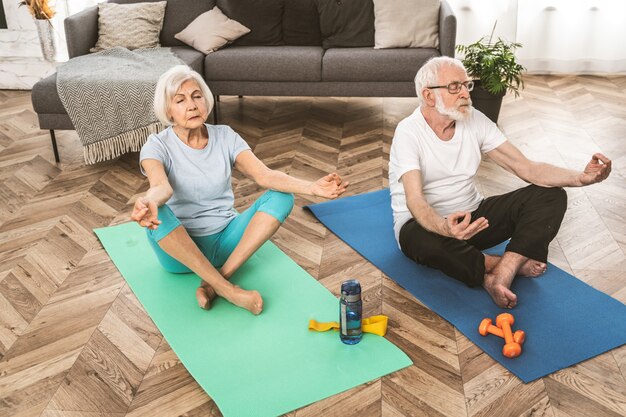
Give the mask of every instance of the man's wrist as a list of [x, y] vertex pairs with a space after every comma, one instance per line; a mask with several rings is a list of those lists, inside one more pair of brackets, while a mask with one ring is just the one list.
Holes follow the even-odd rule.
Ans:
[[578, 187], [581, 187], [586, 185], [582, 179], [584, 175], [584, 173], [579, 173], [575, 178], [575, 183], [574, 185]]
[[449, 237], [451, 236], [450, 233], [446, 217], [443, 217], [442, 220], [443, 222], [441, 226], [442, 234], [444, 236]]

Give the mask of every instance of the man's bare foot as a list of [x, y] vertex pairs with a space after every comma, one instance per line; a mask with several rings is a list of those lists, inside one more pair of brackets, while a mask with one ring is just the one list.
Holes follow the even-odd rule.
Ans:
[[497, 305], [502, 308], [513, 308], [517, 303], [517, 296], [510, 290], [506, 284], [507, 279], [500, 278], [497, 276], [489, 273], [485, 275], [485, 279], [483, 285], [496, 304]]
[[244, 290], [236, 286], [233, 294], [229, 299], [229, 301], [238, 306], [246, 309], [252, 313], [256, 315], [260, 314], [263, 308], [263, 301], [260, 295], [257, 291], [253, 290]]
[[544, 273], [547, 268], [547, 264], [532, 259], [528, 259], [520, 268], [517, 274], [521, 276], [532, 277], [537, 277]]
[[196, 296], [199, 306], [205, 310], [209, 310], [211, 306], [212, 301], [216, 298], [217, 294], [216, 294], [214, 289], [209, 285], [204, 283], [198, 287], [196, 291]]

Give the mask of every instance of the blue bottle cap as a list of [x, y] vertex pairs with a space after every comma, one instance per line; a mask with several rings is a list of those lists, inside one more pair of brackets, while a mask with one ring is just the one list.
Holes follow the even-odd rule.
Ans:
[[341, 296], [344, 297], [349, 296], [360, 295], [361, 293], [361, 287], [359, 281], [355, 279], [351, 279], [353, 280], [348, 280], [343, 282], [341, 286]]

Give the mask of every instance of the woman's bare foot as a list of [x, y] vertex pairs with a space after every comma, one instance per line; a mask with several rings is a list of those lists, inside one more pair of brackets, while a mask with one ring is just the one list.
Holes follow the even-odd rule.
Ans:
[[521, 276], [532, 277], [537, 277], [544, 273], [547, 268], [547, 264], [532, 259], [528, 259], [520, 268], [517, 274]]
[[497, 305], [502, 308], [513, 308], [517, 303], [517, 297], [509, 288], [506, 284], [511, 284], [505, 279], [489, 273], [485, 275], [485, 279], [483, 285], [496, 304]]
[[235, 286], [232, 296], [228, 297], [229, 301], [238, 306], [246, 309], [252, 313], [256, 315], [260, 314], [263, 308], [263, 301], [258, 291], [252, 290], [244, 290], [240, 288]]
[[210, 285], [203, 283], [197, 288], [196, 292], [196, 296], [199, 306], [205, 310], [209, 310], [211, 306], [212, 301], [215, 299], [217, 295], [214, 289]]
[[[233, 291], [228, 297], [223, 297], [232, 303], [249, 311], [256, 315], [261, 313], [263, 306], [263, 301], [259, 293], [254, 290], [250, 291], [241, 289], [238, 285], [232, 285]], [[218, 296], [216, 292], [210, 285], [203, 283], [196, 289], [196, 297], [200, 307], [206, 310], [210, 309], [212, 301]]]

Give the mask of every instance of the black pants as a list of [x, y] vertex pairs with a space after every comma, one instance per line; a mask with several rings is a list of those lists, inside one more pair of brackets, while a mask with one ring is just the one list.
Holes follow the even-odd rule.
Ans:
[[490, 197], [482, 201], [478, 208], [470, 214], [472, 221], [483, 216], [489, 221], [489, 227], [467, 240], [460, 240], [433, 233], [423, 228], [413, 218], [404, 224], [400, 231], [399, 242], [402, 250], [405, 255], [416, 262], [442, 271], [448, 275], [471, 286], [479, 286], [483, 283], [485, 272], [485, 258], [481, 251], [496, 245], [510, 238], [506, 251], [514, 252], [537, 261], [547, 262], [548, 246], [558, 231], [567, 207], [567, 194], [562, 188], [548, 188], [532, 185], [503, 195]]

